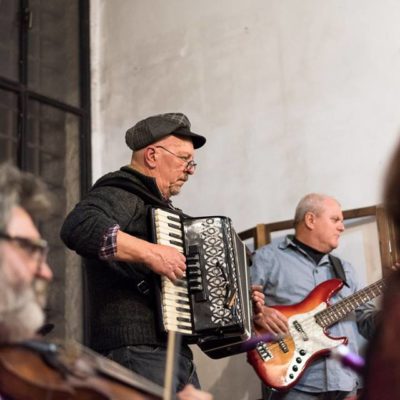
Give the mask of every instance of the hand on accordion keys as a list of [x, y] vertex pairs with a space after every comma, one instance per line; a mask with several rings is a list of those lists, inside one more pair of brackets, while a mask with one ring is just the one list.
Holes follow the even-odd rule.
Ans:
[[169, 279], [173, 282], [177, 281], [183, 277], [186, 269], [186, 259], [184, 255], [175, 248], [166, 245], [158, 244], [150, 244], [152, 247], [152, 252], [149, 252], [149, 259], [146, 264], [156, 273]]

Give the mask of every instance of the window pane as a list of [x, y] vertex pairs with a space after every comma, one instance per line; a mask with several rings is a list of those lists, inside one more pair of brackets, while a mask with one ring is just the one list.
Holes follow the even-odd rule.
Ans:
[[19, 46], [19, 27], [18, 12], [19, 2], [15, 0], [2, 0], [0, 3], [0, 39], [1, 37], [0, 46], [0, 75], [12, 80], [18, 80], [19, 69], [18, 68], [18, 58], [19, 54], [18, 50]]
[[66, 287], [69, 281], [67, 275], [79, 270], [79, 258], [71, 260], [71, 256], [59, 238], [59, 231], [67, 212], [79, 201], [80, 193], [79, 134], [79, 117], [47, 105], [42, 104], [36, 101], [29, 101], [28, 113], [27, 148], [26, 154], [27, 158], [27, 169], [43, 179], [47, 184], [51, 191], [54, 208], [50, 219], [41, 224], [40, 230], [44, 238], [49, 241], [50, 246], [49, 259], [49, 264], [52, 268], [55, 278], [50, 288], [47, 313], [50, 321], [55, 325], [54, 336], [63, 336], [65, 327], [65, 314], [64, 310], [67, 305], [65, 299]]
[[0, 89], [0, 162], [9, 161], [16, 165], [17, 161], [17, 147], [18, 143], [17, 120], [18, 116], [17, 101], [17, 96], [12, 92]]
[[30, 5], [32, 12], [32, 28], [29, 32], [28, 77], [28, 85], [30, 89], [45, 95], [75, 106], [80, 106], [79, 75], [79, 13], [78, 0], [55, 0], [49, 1], [31, 0]]

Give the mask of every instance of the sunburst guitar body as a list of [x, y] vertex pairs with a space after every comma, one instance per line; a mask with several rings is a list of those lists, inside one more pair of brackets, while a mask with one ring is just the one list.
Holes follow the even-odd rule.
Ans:
[[[342, 288], [343, 282], [338, 279], [331, 279], [319, 285], [301, 302], [295, 305], [271, 307], [283, 313], [288, 319], [289, 334], [275, 342], [267, 342], [260, 341], [255, 348], [247, 353], [248, 362], [252, 365], [261, 380], [268, 386], [280, 391], [285, 391], [296, 385], [304, 372], [311, 363], [318, 358], [329, 354], [332, 349], [348, 341], [346, 337], [332, 337], [327, 334], [327, 328], [343, 318], [361, 305], [381, 294], [383, 284], [382, 279], [333, 305], [329, 305], [329, 299]], [[268, 332], [257, 332], [262, 335]]]

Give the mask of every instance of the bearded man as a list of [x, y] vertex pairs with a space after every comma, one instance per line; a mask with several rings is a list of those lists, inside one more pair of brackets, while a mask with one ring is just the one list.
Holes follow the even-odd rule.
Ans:
[[47, 284], [52, 278], [52, 273], [46, 260], [47, 252], [47, 242], [42, 239], [33, 220], [44, 215], [49, 209], [50, 204], [48, 194], [43, 183], [31, 174], [22, 172], [6, 163], [0, 166], [0, 344], [14, 342], [32, 338], [45, 320], [43, 309], [45, 300], [45, 291]]

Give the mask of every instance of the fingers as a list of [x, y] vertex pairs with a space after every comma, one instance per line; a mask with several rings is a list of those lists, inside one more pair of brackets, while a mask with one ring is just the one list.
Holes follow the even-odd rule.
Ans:
[[253, 314], [258, 315], [258, 314], [262, 316], [263, 316], [263, 308], [265, 304], [264, 305], [264, 301], [254, 300], [253, 298]]
[[253, 301], [257, 302], [261, 302], [264, 303], [265, 297], [266, 296], [262, 293], [257, 291], [253, 292], [252, 293], [252, 297]]
[[254, 313], [257, 313], [262, 312], [262, 306], [264, 305], [265, 301], [265, 296], [263, 292], [262, 294], [262, 286], [260, 285], [252, 285], [251, 287], [251, 291], [252, 291], [251, 295], [253, 306]]
[[400, 262], [398, 261], [394, 263], [391, 267], [392, 270], [400, 270]]
[[271, 332], [277, 335], [286, 335], [289, 333], [288, 328], [288, 326], [282, 321], [278, 319], [276, 320], [271, 320], [268, 322], [268, 326]]
[[152, 248], [152, 253], [151, 262], [148, 267], [158, 274], [166, 277], [173, 282], [177, 281], [183, 277], [186, 269], [186, 260], [185, 256], [176, 249], [170, 246], [154, 244]]
[[170, 271], [165, 274], [172, 282], [175, 282], [183, 278], [184, 274], [184, 270], [183, 272], [179, 267], [175, 267], [174, 269]]
[[257, 327], [267, 331], [276, 335], [284, 336], [289, 333], [288, 322], [286, 316], [277, 310], [271, 307], [263, 306], [262, 308], [262, 312], [257, 313], [253, 318], [254, 323]]

